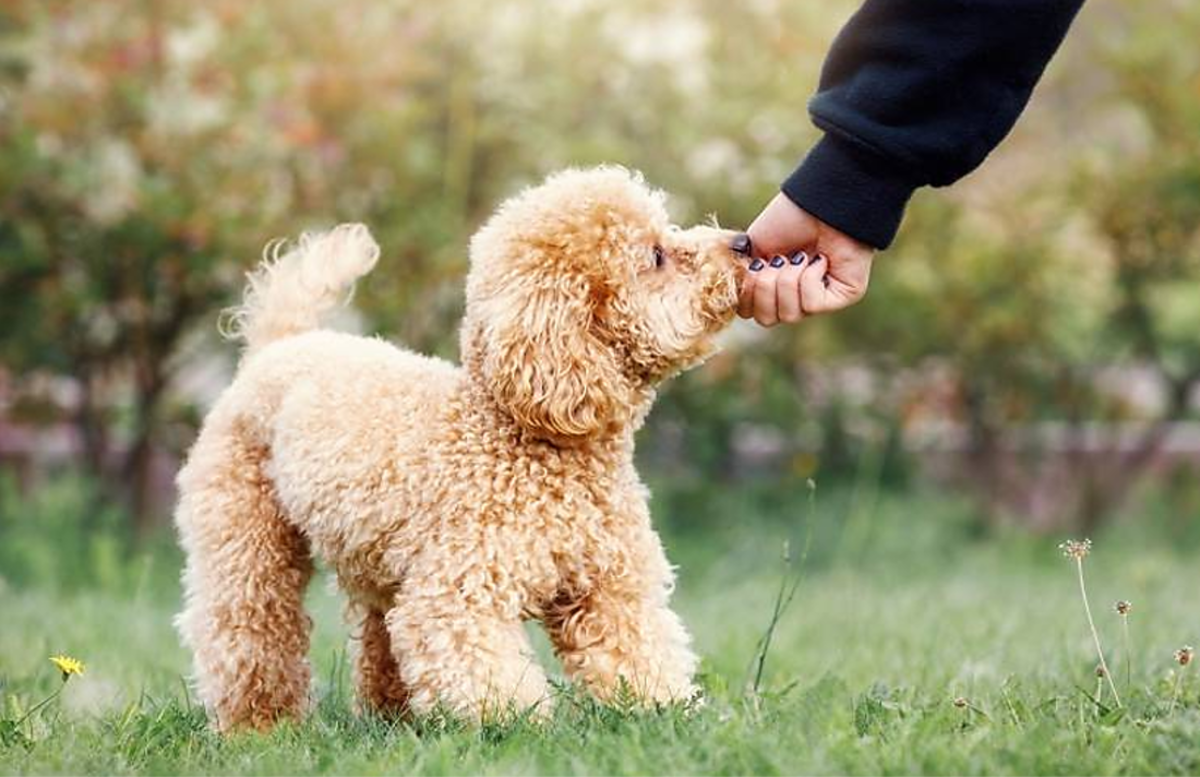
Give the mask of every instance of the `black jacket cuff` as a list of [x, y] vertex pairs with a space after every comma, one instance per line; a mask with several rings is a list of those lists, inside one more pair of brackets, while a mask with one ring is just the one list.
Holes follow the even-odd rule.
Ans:
[[917, 187], [888, 167], [887, 163], [835, 136], [826, 135], [809, 153], [803, 162], [782, 184], [781, 191], [799, 207], [838, 230], [877, 249], [886, 249], [891, 243], [899, 227], [907, 202]]

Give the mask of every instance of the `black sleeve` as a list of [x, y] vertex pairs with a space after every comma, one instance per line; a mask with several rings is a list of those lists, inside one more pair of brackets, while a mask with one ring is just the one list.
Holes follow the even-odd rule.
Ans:
[[910, 196], [917, 187], [949, 185], [977, 167], [1010, 130], [1084, 0], [867, 0], [837, 37], [824, 65], [818, 92], [808, 105], [813, 121], [826, 134], [780, 188], [790, 199], [825, 222], [872, 246], [885, 249], [892, 241]]

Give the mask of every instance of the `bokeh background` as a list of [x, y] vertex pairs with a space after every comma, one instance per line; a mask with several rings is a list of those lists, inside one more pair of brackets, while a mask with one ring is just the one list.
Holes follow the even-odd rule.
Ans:
[[[563, 166], [611, 162], [636, 168], [671, 195], [672, 214], [683, 224], [715, 214], [725, 226], [746, 226], [817, 137], [804, 111], [832, 37], [857, 4], [845, 0], [478, 2], [339, 1], [7, 0], [0, 14], [0, 589], [13, 604], [85, 589], [161, 597], [164, 620], [178, 595], [170, 522], [174, 472], [236, 362], [235, 348], [218, 337], [215, 323], [268, 239], [351, 219], [368, 223], [384, 249], [379, 267], [360, 287], [344, 325], [454, 359], [469, 235], [505, 196]], [[666, 387], [639, 440], [639, 457], [674, 559], [684, 562], [684, 582], [704, 579], [721, 559], [743, 553], [746, 571], [775, 562], [780, 538], [808, 527], [815, 571], [877, 567], [895, 555], [895, 580], [951, 558], [965, 542], [1006, 548], [1000, 557], [1054, 556], [1052, 538], [1116, 531], [1127, 551], [1193, 561], [1200, 544], [1200, 53], [1200, 5], [1190, 0], [1090, 0], [1014, 132], [979, 171], [950, 189], [917, 193], [896, 246], [879, 257], [867, 301], [841, 314], [767, 331], [739, 321], [720, 356]]]

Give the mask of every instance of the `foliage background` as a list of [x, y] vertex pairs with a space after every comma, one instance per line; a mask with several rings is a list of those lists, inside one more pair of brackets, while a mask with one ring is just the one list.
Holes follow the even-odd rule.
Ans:
[[[0, 109], [0, 292], [5, 418], [24, 425], [70, 424], [67, 465], [82, 463], [145, 529], [161, 522], [170, 497], [154, 484], [154, 454], [180, 455], [234, 355], [213, 337], [215, 312], [235, 297], [243, 274], [268, 238], [351, 219], [370, 223], [385, 248], [385, 261], [359, 292], [364, 329], [453, 358], [467, 237], [502, 197], [562, 166], [615, 162], [635, 167], [672, 194], [676, 216], [685, 224], [715, 213], [727, 225], [745, 225], [815, 138], [803, 111], [829, 41], [853, 3], [719, 2], [423, 4], [403, 2], [121, 2], [14, 2], [4, 11]], [[766, 434], [772, 469], [844, 478], [864, 450], [881, 449], [891, 476], [912, 464], [913, 438], [934, 438], [961, 463], [950, 471], [992, 517], [1014, 514], [1037, 526], [1096, 525], [1153, 464], [1179, 421], [1194, 417], [1200, 368], [1197, 225], [1200, 215], [1200, 88], [1195, 51], [1177, 44], [1200, 25], [1194, 4], [1171, 2], [1156, 6], [1100, 0], [1088, 6], [1015, 133], [980, 171], [952, 189], [918, 194], [897, 247], [880, 258], [870, 302], [839, 316], [768, 334], [740, 326], [725, 357], [668, 389], [643, 443], [649, 461], [674, 477], [729, 478], [748, 460], [738, 442]], [[1013, 430], [1025, 430], [1016, 458], [1001, 452]]]
[[[214, 326], [268, 239], [348, 220], [368, 222], [385, 251], [343, 324], [454, 359], [468, 236], [502, 198], [562, 166], [614, 162], [637, 168], [667, 192], [681, 224], [716, 215], [725, 226], [745, 226], [817, 137], [804, 112], [826, 50], [855, 2], [526, 0], [503, 2], [155, 0], [9, 0], [0, 7], [0, 600], [21, 626], [0, 633], [0, 692], [33, 698], [24, 678], [64, 633], [84, 642], [89, 613], [108, 613], [148, 645], [172, 645], [142, 681], [161, 695], [185, 667], [168, 630], [178, 559], [170, 545], [171, 477], [207, 406], [228, 380], [236, 355]], [[974, 770], [966, 750], [945, 761], [906, 760], [925, 735], [920, 697], [980, 676], [958, 656], [1031, 628], [1014, 612], [965, 619], [979, 600], [1002, 588], [1040, 599], [1047, 533], [1106, 531], [1128, 551], [1122, 579], [1158, 603], [1155, 650], [1195, 625], [1194, 606], [1166, 594], [1195, 566], [1200, 485], [1200, 55], [1200, 5], [1186, 0], [1090, 0], [1014, 132], [977, 173], [949, 189], [917, 193], [896, 246], [878, 258], [868, 300], [845, 313], [767, 332], [739, 322], [720, 356], [665, 388], [638, 445], [673, 557], [684, 566], [685, 610], [719, 677], [736, 675], [754, 641], [744, 603], [771, 589], [762, 567], [805, 509], [810, 477], [823, 493], [809, 565], [827, 599], [808, 610], [828, 627], [815, 642], [793, 628], [786, 668], [839, 671], [863, 701], [871, 676], [936, 685], [896, 703], [911, 713], [892, 760], [807, 762], [813, 770]], [[1013, 770], [1189, 770], [1200, 762], [1160, 743], [1196, 738], [1187, 726], [1169, 730], [1138, 760], [1053, 762], [1004, 760]], [[926, 596], [938, 596], [963, 636], [912, 632]], [[992, 550], [962, 552], [981, 565], [938, 577], [928, 560], [979, 543]], [[881, 627], [893, 652], [879, 664], [863, 628], [838, 619]], [[1043, 635], [1061, 627], [1049, 597], [1030, 619]], [[149, 763], [169, 772], [179, 761], [101, 761], [108, 771]], [[904, 669], [937, 651], [938, 666], [906, 679]], [[70, 760], [42, 762], [42, 771], [85, 768]], [[839, 649], [854, 668], [820, 665]], [[1047, 727], [1077, 712], [1055, 703]], [[132, 668], [116, 679], [128, 699]], [[1076, 663], [1088, 655], [1064, 636]], [[1013, 648], [1031, 661], [1039, 644]], [[764, 764], [734, 759], [736, 772]]]

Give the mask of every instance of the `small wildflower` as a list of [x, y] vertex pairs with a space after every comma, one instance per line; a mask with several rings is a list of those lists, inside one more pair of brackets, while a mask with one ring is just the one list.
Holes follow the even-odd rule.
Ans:
[[968, 699], [960, 696], [961, 697], [955, 697], [953, 701], [954, 706], [961, 709], [969, 707], [970, 703]]
[[64, 655], [56, 655], [48, 659], [61, 671], [64, 683], [73, 675], [82, 675], [85, 670], [85, 665], [77, 659]]
[[1088, 626], [1091, 632], [1099, 661], [1100, 666], [1105, 670], [1100, 679], [1107, 681], [1117, 708], [1122, 707], [1119, 695], [1112, 680], [1111, 674], [1108, 670], [1099, 636], [1094, 623], [1085, 585], [1083, 560], [1091, 551], [1091, 540], [1086, 538], [1082, 540], [1066, 540], [1058, 546], [1065, 557], [1075, 560], [1081, 598]]
[[1095, 676], [1098, 678], [1104, 678], [1107, 674], [1106, 666], [1098, 664], [1095, 668]]
[[1058, 546], [1065, 557], [1081, 561], [1084, 558], [1090, 553], [1092, 543], [1090, 539], [1085, 539], [1081, 541], [1075, 540], [1069, 540], [1062, 543]]
[[1131, 653], [1129, 623], [1129, 615], [1132, 610], [1132, 603], [1126, 600], [1118, 600], [1114, 605], [1115, 610], [1121, 618], [1123, 649], [1122, 651], [1125, 665], [1125, 687], [1128, 689], [1131, 683]]
[[[1188, 666], [1192, 661], [1194, 654], [1193, 646], [1185, 645], [1174, 652], [1174, 660], [1182, 667]], [[1181, 670], [1175, 673], [1175, 680], [1170, 707], [1168, 713], [1173, 713], [1178, 701], [1181, 689], [1183, 678], [1185, 672]]]

